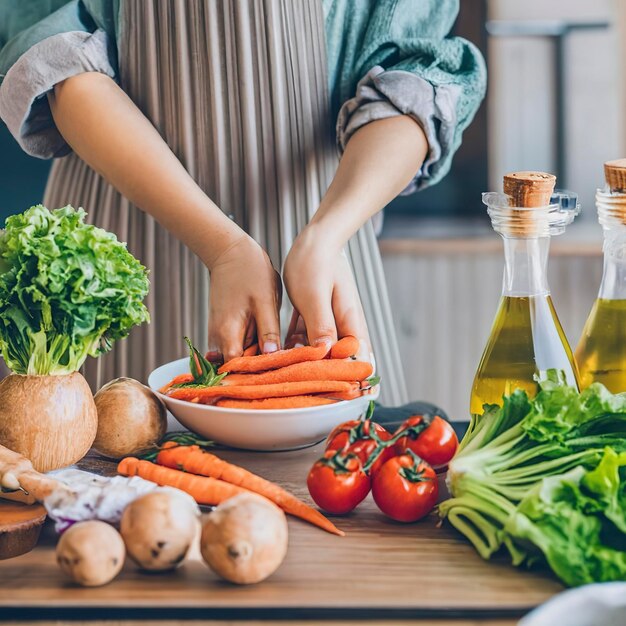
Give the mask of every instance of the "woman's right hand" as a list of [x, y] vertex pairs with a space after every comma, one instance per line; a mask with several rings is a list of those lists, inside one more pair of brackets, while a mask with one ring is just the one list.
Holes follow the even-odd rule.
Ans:
[[216, 360], [223, 358], [225, 362], [242, 354], [244, 349], [258, 341], [261, 352], [272, 352], [280, 349], [280, 331], [279, 312], [282, 296], [282, 282], [279, 274], [274, 268], [267, 254], [257, 242], [242, 232], [210, 265], [209, 339], [209, 357]]

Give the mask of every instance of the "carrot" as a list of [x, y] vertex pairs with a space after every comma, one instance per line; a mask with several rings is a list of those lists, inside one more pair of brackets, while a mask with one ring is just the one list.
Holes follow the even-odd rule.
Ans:
[[231, 386], [223, 385], [208, 387], [175, 388], [168, 391], [168, 396], [175, 399], [190, 401], [197, 397], [202, 401], [223, 397], [250, 400], [277, 397], [286, 397], [322, 393], [347, 392], [357, 387], [359, 383], [351, 383], [343, 381], [307, 381], [303, 382], [292, 382], [262, 385], [235, 385]]
[[118, 473], [125, 476], [138, 476], [162, 486], [168, 486], [178, 488], [192, 496], [199, 504], [212, 505], [217, 505], [236, 495], [249, 492], [248, 490], [228, 482], [212, 478], [190, 474], [179, 470], [161, 466], [145, 460], [141, 460], [133, 457], [126, 457], [119, 462], [117, 469]]
[[297, 363], [292, 365], [258, 374], [230, 374], [223, 380], [222, 385], [259, 385], [289, 382], [322, 381], [328, 380], [339, 381], [363, 381], [373, 374], [373, 368], [370, 363], [361, 361], [322, 359], [324, 360]]
[[366, 395], [370, 391], [359, 389], [355, 389], [345, 392], [336, 392], [327, 394], [323, 394], [322, 397], [336, 401], [347, 401]]
[[[221, 399], [216, 402], [216, 406], [227, 408], [266, 410], [302, 408], [332, 404], [336, 401], [330, 398], [326, 398], [319, 396], [306, 395], [296, 396], [259, 399], [255, 400]], [[359, 396], [361, 392], [357, 390], [356, 392]]]
[[165, 385], [159, 389], [159, 392], [164, 394], [173, 386], [178, 384], [190, 382], [194, 380], [192, 373], [185, 373], [176, 376]]
[[259, 353], [259, 348], [258, 343], [250, 346], [243, 351], [243, 356], [255, 356]]
[[224, 364], [219, 368], [218, 373], [231, 372], [259, 372], [287, 366], [299, 362], [320, 360], [326, 357], [329, 351], [328, 344], [321, 344], [317, 346], [307, 346], [285, 350], [280, 350], [272, 353], [262, 354], [255, 356], [247, 356], [237, 357]]
[[354, 356], [359, 352], [360, 344], [359, 340], [355, 337], [349, 335], [344, 337], [332, 346], [330, 353], [330, 359], [345, 359]]
[[226, 482], [241, 488], [255, 492], [267, 498], [282, 508], [285, 512], [300, 518], [329, 532], [340, 536], [345, 534], [336, 528], [326, 517], [279, 486], [238, 466], [223, 460], [213, 454], [203, 451], [197, 446], [180, 446], [173, 442], [167, 442], [157, 456], [157, 463], [173, 468], [180, 468], [185, 471]]

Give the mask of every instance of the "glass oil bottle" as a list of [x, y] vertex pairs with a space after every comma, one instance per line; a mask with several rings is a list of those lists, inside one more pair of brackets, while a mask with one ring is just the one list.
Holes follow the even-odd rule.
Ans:
[[626, 158], [604, 163], [606, 187], [595, 194], [599, 220], [604, 232], [604, 263], [603, 276], [598, 296], [586, 323], [575, 354], [580, 372], [581, 389], [595, 382], [603, 383], [612, 393], [626, 392]]
[[576, 195], [568, 192], [553, 192], [556, 179], [553, 175], [540, 172], [517, 172], [504, 176], [504, 194], [493, 192], [483, 194], [483, 202], [487, 205], [494, 229], [503, 237], [505, 260], [502, 296], [490, 334], [476, 373], [471, 394], [470, 410], [472, 414], [483, 414], [483, 404], [502, 404], [502, 395], [508, 395], [518, 388], [525, 390], [532, 398], [538, 390], [537, 377], [542, 377], [548, 369], [556, 368], [563, 371], [569, 384], [577, 386], [578, 374], [573, 356], [551, 299], [547, 278], [547, 263], [551, 236], [561, 234], [579, 212]]

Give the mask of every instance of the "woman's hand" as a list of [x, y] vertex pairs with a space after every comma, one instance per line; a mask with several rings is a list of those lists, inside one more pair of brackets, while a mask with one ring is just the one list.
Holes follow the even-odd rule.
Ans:
[[111, 78], [96, 72], [86, 72], [59, 83], [48, 99], [57, 126], [65, 139], [78, 155], [132, 202], [150, 214], [201, 258], [211, 273], [209, 347], [219, 352], [227, 359], [241, 354], [244, 344], [254, 343], [257, 335], [262, 349], [272, 351], [279, 347], [278, 310], [281, 298], [281, 282], [265, 252], [213, 203], [189, 175], [153, 126], [131, 100]]
[[327, 245], [328, 238], [316, 224], [310, 224], [299, 234], [286, 259], [283, 274], [287, 292], [296, 312], [287, 336], [286, 342], [288, 346], [298, 343], [308, 343], [312, 345], [322, 342], [334, 342], [339, 338], [350, 334], [369, 343], [368, 332], [357, 288], [347, 257], [341, 248], [332, 248]]
[[[304, 323], [309, 343], [332, 341], [347, 335], [354, 335], [369, 342], [366, 325], [358, 293], [348, 261], [342, 251], [351, 236], [371, 217], [402, 191], [419, 169], [428, 151], [428, 144], [422, 128], [410, 117], [402, 115], [372, 122], [357, 130], [348, 142], [335, 176], [312, 220], [297, 238], [286, 260], [283, 275], [289, 297]], [[304, 330], [295, 315], [288, 333], [287, 346], [303, 340]]]
[[221, 357], [226, 361], [242, 354], [243, 349], [258, 341], [261, 352], [273, 352], [280, 348], [279, 312], [282, 295], [282, 283], [268, 256], [258, 243], [242, 231], [241, 235], [212, 262], [210, 268], [209, 341], [209, 355], [212, 360]]

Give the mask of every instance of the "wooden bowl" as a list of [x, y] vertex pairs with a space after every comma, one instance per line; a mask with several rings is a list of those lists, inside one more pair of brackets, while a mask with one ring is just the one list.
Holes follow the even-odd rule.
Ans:
[[0, 501], [0, 560], [12, 558], [31, 551], [37, 543], [43, 525], [46, 518], [46, 510], [41, 504], [25, 504], [17, 502]]

